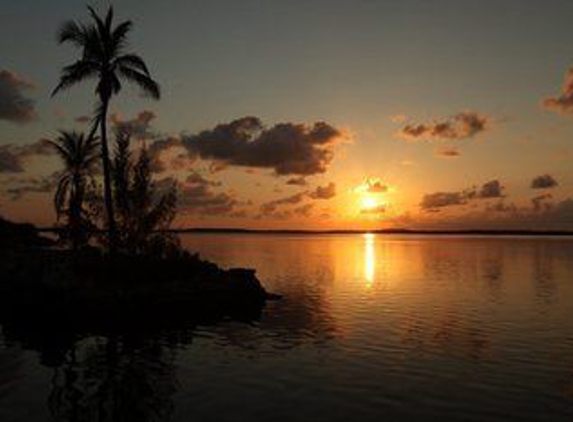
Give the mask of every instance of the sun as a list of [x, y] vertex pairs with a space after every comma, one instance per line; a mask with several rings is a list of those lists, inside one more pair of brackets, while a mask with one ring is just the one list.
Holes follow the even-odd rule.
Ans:
[[361, 208], [366, 210], [373, 209], [379, 206], [379, 202], [376, 197], [370, 196], [364, 196], [361, 200]]

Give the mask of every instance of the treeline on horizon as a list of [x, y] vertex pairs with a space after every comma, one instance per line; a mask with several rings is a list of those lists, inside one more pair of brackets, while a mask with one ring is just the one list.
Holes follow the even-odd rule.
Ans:
[[[304, 235], [323, 234], [394, 234], [398, 235], [402, 234], [407, 235], [474, 235], [478, 236], [482, 235], [487, 236], [573, 236], [573, 231], [569, 230], [545, 230], [523, 229], [422, 229], [394, 228], [368, 230], [352, 229], [262, 229], [227, 227], [190, 227], [188, 228], [169, 228], [158, 230], [158, 232], [169, 233], [218, 233], [267, 234], [300, 234]], [[35, 228], [40, 232], [57, 233], [60, 229], [57, 227], [39, 227]], [[94, 232], [105, 233], [105, 230], [97, 229]]]

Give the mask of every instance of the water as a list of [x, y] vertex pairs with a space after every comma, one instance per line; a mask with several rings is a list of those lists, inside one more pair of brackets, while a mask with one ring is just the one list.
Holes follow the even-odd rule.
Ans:
[[185, 327], [151, 336], [142, 335], [116, 342], [98, 336], [75, 338], [74, 353], [56, 357], [53, 352], [64, 340], [39, 334], [27, 343], [7, 334], [0, 352], [0, 421], [86, 420], [323, 421], [435, 420], [462, 421], [570, 421], [573, 417], [573, 239], [553, 238], [430, 237], [365, 235], [266, 235], [194, 234], [182, 236], [185, 246], [222, 265], [254, 267], [267, 289], [285, 295], [284, 300], [267, 305], [259, 322], [250, 325], [231, 321], [208, 326]]

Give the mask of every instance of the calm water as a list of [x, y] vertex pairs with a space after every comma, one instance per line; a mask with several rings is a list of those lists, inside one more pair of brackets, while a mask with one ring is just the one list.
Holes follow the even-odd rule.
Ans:
[[91, 420], [327, 421], [434, 420], [486, 421], [569, 421], [573, 419], [573, 239], [395, 237], [364, 235], [273, 236], [269, 235], [189, 235], [182, 238], [187, 247], [223, 265], [255, 267], [266, 288], [286, 297], [266, 307], [259, 323], [247, 324], [229, 321], [212, 326], [186, 327], [129, 340], [117, 340], [111, 356], [109, 339], [94, 336], [77, 338], [73, 354], [53, 356], [59, 339], [36, 332], [32, 343], [5, 334], [0, 354], [0, 421]]

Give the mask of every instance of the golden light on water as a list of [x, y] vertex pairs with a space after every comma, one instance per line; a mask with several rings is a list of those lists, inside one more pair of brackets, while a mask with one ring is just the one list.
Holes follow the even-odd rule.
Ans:
[[375, 235], [371, 233], [366, 233], [363, 235], [365, 244], [364, 245], [364, 279], [365, 277], [367, 287], [371, 287], [374, 281], [375, 273], [375, 266], [376, 262], [375, 257]]

